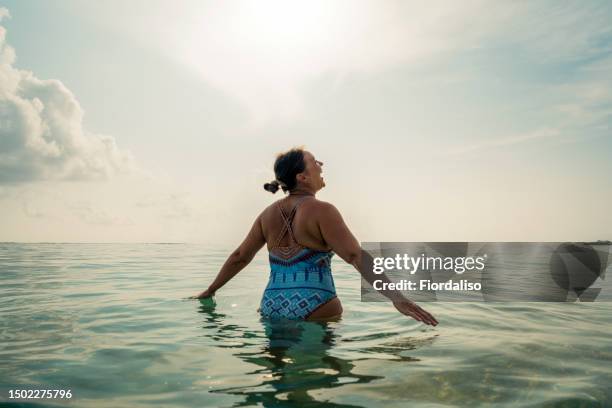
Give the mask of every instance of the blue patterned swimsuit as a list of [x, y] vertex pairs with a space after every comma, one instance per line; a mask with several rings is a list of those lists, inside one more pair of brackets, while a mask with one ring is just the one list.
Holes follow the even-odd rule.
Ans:
[[[334, 253], [330, 251], [319, 251], [301, 246], [295, 240], [292, 228], [292, 222], [298, 206], [303, 200], [299, 200], [288, 216], [278, 202], [278, 207], [284, 222], [284, 226], [276, 243], [269, 251], [269, 260], [271, 268], [269, 280], [261, 301], [260, 312], [264, 317], [297, 320], [305, 320], [317, 309], [337, 296], [331, 270], [331, 259]], [[287, 232], [292, 245], [288, 246], [279, 246], [280, 242]]]

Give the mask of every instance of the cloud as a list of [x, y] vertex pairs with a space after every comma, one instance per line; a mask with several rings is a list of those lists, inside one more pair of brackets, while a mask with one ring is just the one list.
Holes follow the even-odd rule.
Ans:
[[[474, 1], [421, 6], [399, 2], [365, 2], [343, 1], [332, 2], [321, 0], [304, 3], [285, 1], [273, 1], [262, 4], [247, 2], [230, 2], [203, 10], [200, 17], [188, 19], [161, 41], [164, 50], [200, 75], [209, 83], [225, 91], [244, 104], [256, 122], [264, 122], [272, 118], [292, 118], [303, 110], [302, 92], [304, 84], [323, 75], [330, 76], [334, 88], [344, 83], [345, 79], [356, 74], [368, 74], [403, 63], [418, 63], [424, 59], [450, 49], [473, 45], [473, 39], [480, 34], [466, 28], [471, 18], [470, 14], [481, 2]], [[489, 20], [497, 21], [494, 15]]]
[[[609, 34], [610, 7], [606, 3], [560, 2], [489, 2], [474, 0], [420, 3], [400, 0], [333, 1], [317, 0], [306, 2], [271, 0], [263, 2], [237, 1], [217, 3], [186, 2], [183, 7], [169, 10], [163, 1], [129, 1], [121, 16], [111, 15], [113, 8], [99, 6], [93, 13], [90, 4], [82, 7], [82, 15], [95, 17], [98, 24], [106, 24], [141, 43], [157, 50], [192, 70], [210, 85], [225, 92], [243, 105], [257, 124], [279, 119], [293, 119], [308, 110], [305, 94], [313, 82], [324, 78], [331, 92], [357, 78], [362, 81], [368, 76], [401, 67], [415, 74], [424, 76], [422, 68], [432, 65], [451, 68], [460, 55], [478, 49], [492, 54], [500, 50], [517, 56], [517, 64], [526, 59], [535, 64], [569, 62], [605, 53], [609, 43], [601, 40]], [[164, 27], [152, 31], [146, 27]]]
[[569, 2], [531, 3], [524, 10], [517, 19], [513, 19], [502, 31], [504, 35], [503, 41], [507, 43], [514, 43], [522, 48], [531, 50], [535, 60], [544, 61], [552, 60], [566, 62], [585, 60], [608, 54], [612, 49], [609, 39], [611, 32], [609, 23], [611, 15], [610, 3], [602, 2]]
[[[0, 184], [19, 183], [43, 180], [103, 180], [120, 173], [129, 173], [137, 170], [131, 153], [119, 148], [112, 136], [95, 134], [83, 128], [83, 119], [84, 111], [73, 94], [58, 79], [41, 80], [31, 72], [14, 68], [15, 52], [6, 42], [6, 30], [0, 25]], [[0, 19], [11, 16], [5, 8], [0, 8]]]
[[[323, 77], [329, 79], [331, 91], [344, 84], [354, 76], [376, 73], [403, 64], [417, 65], [428, 59], [452, 50], [471, 48], [480, 45], [479, 40], [517, 14], [518, 7], [500, 3], [493, 7], [482, 0], [467, 0], [460, 2], [423, 3], [400, 1], [313, 0], [308, 2], [273, 0], [263, 2], [237, 1], [217, 3], [187, 2], [180, 8], [168, 9], [165, 2], [135, 0], [122, 5], [122, 13], [118, 16], [108, 6], [74, 3], [79, 14], [97, 24], [106, 25], [146, 47], [152, 48], [193, 71], [209, 85], [225, 92], [244, 106], [254, 122], [261, 123], [277, 119], [291, 119], [305, 110], [304, 92], [310, 83]], [[153, 31], [149, 27], [161, 27]]]
[[509, 136], [502, 138], [493, 138], [453, 150], [447, 153], [446, 155], [459, 155], [476, 152], [482, 150], [510, 146], [523, 143], [532, 142], [538, 140], [551, 138], [559, 136], [560, 132], [558, 129], [550, 128], [545, 128], [529, 132]]

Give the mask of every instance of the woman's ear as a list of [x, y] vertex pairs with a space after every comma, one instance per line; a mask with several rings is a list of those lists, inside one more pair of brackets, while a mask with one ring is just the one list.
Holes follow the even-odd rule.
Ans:
[[296, 176], [297, 181], [304, 182], [306, 181], [306, 175], [305, 177], [304, 173], [298, 173]]

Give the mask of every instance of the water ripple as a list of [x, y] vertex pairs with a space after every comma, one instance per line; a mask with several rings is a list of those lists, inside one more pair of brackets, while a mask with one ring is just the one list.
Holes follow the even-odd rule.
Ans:
[[[612, 305], [608, 303], [574, 304], [512, 303], [430, 303], [422, 305], [436, 316], [441, 324], [433, 329], [399, 314], [388, 303], [360, 303], [359, 275], [338, 260], [334, 261], [335, 281], [346, 312], [340, 321], [324, 323], [302, 322], [271, 323], [261, 319], [256, 311], [267, 277], [266, 256], [262, 253], [218, 295], [214, 308], [186, 298], [204, 288], [216, 273], [229, 251], [192, 245], [136, 244], [0, 244], [0, 403], [8, 388], [71, 388], [76, 406], [184, 407], [189, 406], [323, 406], [342, 407], [373, 406], [612, 406], [612, 343], [610, 335]], [[53, 406], [53, 401], [31, 401], [30, 406]]]

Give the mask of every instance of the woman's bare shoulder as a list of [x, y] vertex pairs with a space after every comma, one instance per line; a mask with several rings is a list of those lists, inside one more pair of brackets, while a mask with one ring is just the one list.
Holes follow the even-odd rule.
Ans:
[[277, 207], [280, 200], [276, 200], [270, 204], [262, 210], [259, 216], [260, 219], [263, 219], [269, 217]]
[[332, 213], [337, 213], [338, 211], [336, 207], [333, 204], [326, 201], [320, 200], [316, 198], [311, 199], [306, 201], [303, 205], [304, 208], [307, 212], [318, 215], [324, 215]]
[[326, 201], [320, 200], [315, 197], [311, 198], [313, 199], [308, 200], [305, 204], [309, 204], [314, 207], [317, 208], [326, 208], [335, 207], [330, 203]]

